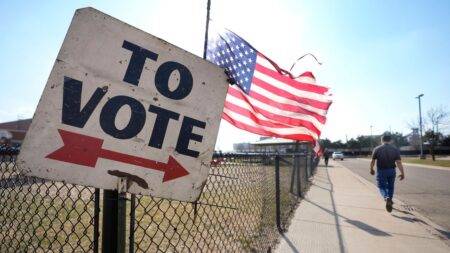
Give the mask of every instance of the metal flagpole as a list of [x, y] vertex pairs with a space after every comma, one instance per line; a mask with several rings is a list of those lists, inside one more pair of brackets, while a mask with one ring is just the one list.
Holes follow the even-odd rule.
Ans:
[[[203, 59], [207, 60], [206, 59], [207, 48], [208, 38], [209, 25], [210, 17], [210, 12], [211, 0], [208, 0], [207, 3], [207, 9], [206, 24], [205, 31], [204, 44]], [[194, 212], [194, 223], [197, 216], [198, 208], [198, 204], [196, 200], [195, 202], [191, 203], [193, 204]]]
[[206, 22], [205, 35], [204, 44], [203, 59], [206, 59], [207, 48], [208, 38], [209, 25], [210, 17], [210, 12], [211, 0], [208, 0], [207, 3], [207, 11]]
[[373, 125], [370, 125], [370, 147], [372, 151], [373, 149], [373, 132], [372, 131]]

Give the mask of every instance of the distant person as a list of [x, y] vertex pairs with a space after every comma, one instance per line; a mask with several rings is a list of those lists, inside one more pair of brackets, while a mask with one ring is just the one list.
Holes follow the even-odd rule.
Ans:
[[401, 173], [398, 179], [402, 180], [405, 178], [404, 169], [402, 164], [399, 150], [391, 144], [391, 137], [388, 133], [382, 136], [382, 144], [373, 150], [372, 159], [370, 166], [370, 174], [374, 176], [375, 172], [373, 168], [376, 160], [377, 170], [377, 185], [379, 189], [381, 194], [386, 202], [386, 210], [391, 213], [393, 206], [393, 202], [392, 200], [394, 192], [394, 187], [396, 175], [396, 167], [398, 167]]
[[330, 153], [326, 150], [325, 149], [324, 156], [324, 160], [326, 167], [328, 166], [329, 156], [330, 158]]

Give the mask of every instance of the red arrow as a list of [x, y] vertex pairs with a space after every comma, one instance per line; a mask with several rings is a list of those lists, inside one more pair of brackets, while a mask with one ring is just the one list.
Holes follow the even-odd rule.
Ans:
[[163, 171], [164, 173], [163, 182], [171, 180], [188, 175], [190, 173], [171, 156], [170, 155], [167, 163], [160, 162], [148, 159], [104, 149], [102, 149], [103, 140], [101, 139], [76, 133], [60, 129], [58, 130], [64, 144], [62, 147], [46, 156], [46, 158], [91, 167], [95, 167], [98, 158], [102, 158], [116, 161], [156, 170]]

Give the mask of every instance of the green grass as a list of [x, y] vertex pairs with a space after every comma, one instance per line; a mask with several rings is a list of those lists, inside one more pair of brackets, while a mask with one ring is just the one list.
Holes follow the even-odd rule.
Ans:
[[439, 158], [436, 158], [436, 161], [434, 161], [430, 158], [427, 157], [427, 159], [411, 158], [402, 158], [402, 161], [406, 163], [412, 163], [416, 164], [429, 165], [446, 167], [450, 167], [450, 160], [439, 160]]

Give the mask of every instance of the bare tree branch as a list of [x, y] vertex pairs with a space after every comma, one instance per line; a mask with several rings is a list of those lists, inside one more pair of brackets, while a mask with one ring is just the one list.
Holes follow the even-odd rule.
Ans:
[[419, 121], [415, 119], [411, 119], [411, 120], [405, 122], [408, 128], [412, 129], [417, 128], [419, 128]]
[[[406, 125], [411, 129], [415, 128], [419, 129], [419, 122], [420, 122], [419, 118], [415, 119], [412, 119], [408, 121], [406, 121]], [[426, 118], [422, 118], [422, 129], [424, 133], [429, 127], [428, 126], [428, 122]]]
[[442, 106], [430, 108], [427, 113], [428, 118], [432, 125], [432, 129], [437, 132], [439, 128], [439, 125], [444, 123], [446, 121], [449, 114], [448, 110], [446, 108], [441, 105]]

